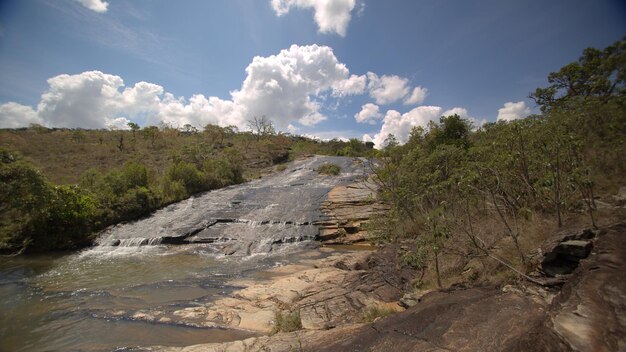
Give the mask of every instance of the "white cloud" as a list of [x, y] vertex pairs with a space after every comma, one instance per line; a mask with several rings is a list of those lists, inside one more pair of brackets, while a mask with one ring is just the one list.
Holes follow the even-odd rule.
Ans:
[[457, 115], [464, 119], [469, 121], [472, 125], [472, 129], [475, 130], [481, 127], [488, 122], [487, 119], [478, 119], [469, 115], [468, 110], [464, 108], [460, 107], [455, 107], [451, 109], [444, 112], [441, 116], [446, 116]]
[[380, 77], [372, 72], [368, 72], [367, 75], [369, 81], [367, 86], [370, 96], [375, 100], [377, 104], [382, 105], [390, 104], [403, 98], [409, 93], [408, 83], [408, 79], [393, 75], [390, 76], [384, 75]]
[[289, 133], [294, 134], [299, 130], [299, 128], [291, 124], [289, 124], [286, 129]]
[[42, 121], [32, 107], [19, 104], [14, 102], [11, 102], [0, 105], [0, 128], [16, 128], [29, 126], [31, 123], [41, 124]]
[[527, 117], [532, 113], [529, 107], [527, 107], [524, 101], [520, 101], [515, 103], [513, 102], [508, 102], [504, 104], [503, 108], [500, 108], [498, 111], [497, 121], [510, 121]]
[[108, 129], [115, 130], [129, 130], [130, 128], [127, 123], [131, 122], [131, 121], [125, 117], [118, 117], [113, 119], [107, 118], [105, 119], [105, 123]]
[[109, 3], [105, 1], [99, 0], [74, 0], [81, 4], [85, 7], [91, 10], [99, 13], [103, 13], [107, 11]]
[[241, 107], [235, 107], [232, 101], [225, 101], [215, 97], [206, 98], [202, 95], [194, 95], [187, 101], [183, 98], [176, 99], [169, 93], [165, 93], [163, 87], [152, 83], [140, 82], [131, 87], [125, 87], [121, 77], [96, 71], [89, 71], [74, 75], [64, 74], [48, 79], [49, 87], [42, 95], [36, 111], [31, 108], [14, 103], [8, 103], [1, 106], [1, 124], [12, 127], [27, 126], [31, 123], [40, 123], [51, 127], [84, 128], [123, 128], [131, 120], [144, 120], [145, 124], [158, 125], [162, 120], [175, 126], [182, 126], [188, 122], [200, 128], [209, 123], [242, 127], [245, 122]]
[[246, 69], [247, 75], [239, 90], [232, 91], [230, 100], [196, 94], [187, 99], [183, 97], [176, 97], [159, 85], [141, 81], [132, 86], [126, 87], [121, 77], [96, 71], [90, 71], [72, 75], [64, 74], [48, 79], [49, 88], [43, 93], [36, 110], [13, 103], [3, 106], [3, 123], [8, 126], [26, 126], [32, 121], [39, 121], [48, 126], [55, 127], [106, 128], [122, 116], [138, 123], [157, 125], [162, 121], [178, 128], [188, 123], [200, 128], [206, 124], [233, 125], [243, 129], [248, 119], [264, 115], [273, 121], [279, 130], [296, 121], [305, 126], [311, 126], [327, 119], [321, 112], [323, 107], [327, 108], [333, 103], [324, 101], [332, 90], [334, 98], [340, 98], [345, 95], [363, 94], [366, 76], [351, 75], [345, 65], [337, 60], [331, 48], [317, 45], [305, 46], [293, 45], [274, 56], [255, 57]]
[[373, 138], [368, 134], [364, 134], [362, 137], [362, 141], [365, 142], [373, 142]]
[[395, 136], [399, 143], [403, 144], [407, 142], [413, 127], [420, 126], [425, 128], [430, 121], [437, 121], [440, 117], [442, 112], [442, 108], [437, 106], [419, 106], [406, 113], [402, 114], [394, 110], [388, 110], [384, 118], [383, 124], [379, 133], [374, 136], [373, 140], [377, 149], [383, 148], [385, 139], [391, 134]]
[[379, 106], [371, 103], [367, 103], [361, 107], [361, 111], [354, 115], [356, 121], [360, 123], [365, 123], [374, 124], [378, 121], [383, 117], [379, 110]]
[[404, 105], [411, 105], [420, 104], [424, 101], [428, 91], [426, 88], [422, 88], [421, 86], [416, 86], [413, 90], [412, 94], [404, 100]]
[[349, 78], [336, 82], [332, 86], [333, 92], [333, 96], [337, 97], [341, 97], [351, 95], [359, 95], [364, 93], [366, 86], [366, 76], [364, 75], [359, 76], [352, 74]]
[[277, 16], [281, 16], [287, 14], [292, 7], [304, 9], [313, 9], [314, 13], [314, 19], [318, 26], [321, 33], [329, 33], [334, 32], [342, 36], [346, 36], [347, 27], [351, 17], [351, 12], [355, 6], [355, 0], [271, 0], [271, 4]]
[[450, 116], [455, 115], [455, 114], [464, 119], [471, 119], [471, 117], [470, 117], [467, 109], [460, 107], [455, 107], [453, 108], [448, 110], [443, 113], [442, 116]]
[[247, 75], [240, 90], [231, 92], [234, 103], [247, 111], [248, 118], [264, 115], [273, 120], [279, 128], [284, 128], [290, 121], [298, 120], [305, 125], [313, 125], [327, 118], [320, 113], [320, 104], [312, 100], [310, 96], [316, 96], [348, 79], [349, 72], [345, 65], [337, 60], [331, 48], [317, 45], [303, 46], [293, 45], [288, 49], [282, 50], [279, 54], [266, 57], [255, 57], [250, 65], [246, 69]]

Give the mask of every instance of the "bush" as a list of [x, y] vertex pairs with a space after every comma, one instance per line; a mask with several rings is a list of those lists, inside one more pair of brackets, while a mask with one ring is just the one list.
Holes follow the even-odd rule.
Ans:
[[341, 168], [337, 165], [332, 163], [325, 163], [321, 165], [315, 170], [320, 174], [333, 175], [337, 175], [341, 172]]
[[279, 311], [275, 311], [274, 325], [272, 332], [273, 334], [279, 332], [291, 332], [296, 331], [302, 329], [301, 317], [299, 311], [283, 313]]
[[179, 161], [168, 168], [166, 172], [166, 179], [171, 182], [179, 181], [184, 187], [187, 194], [193, 194], [204, 189], [203, 174], [197, 169], [195, 165], [183, 161]]

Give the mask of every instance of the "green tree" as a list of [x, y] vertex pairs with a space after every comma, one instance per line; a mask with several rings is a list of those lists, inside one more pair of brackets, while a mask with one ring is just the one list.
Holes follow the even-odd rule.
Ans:
[[136, 130], [137, 132], [140, 128], [141, 127], [137, 124], [133, 122], [128, 122], [127, 125], [131, 130], [132, 131], [133, 139], [135, 139], [136, 135]]
[[550, 73], [548, 77], [549, 87], [539, 88], [529, 96], [540, 106], [542, 111], [546, 112], [555, 107], [562, 106], [573, 98], [584, 98], [595, 97], [604, 98], [614, 95], [623, 95], [626, 81], [626, 37], [603, 50], [587, 47], [577, 62], [570, 63], [562, 68], [557, 72]]

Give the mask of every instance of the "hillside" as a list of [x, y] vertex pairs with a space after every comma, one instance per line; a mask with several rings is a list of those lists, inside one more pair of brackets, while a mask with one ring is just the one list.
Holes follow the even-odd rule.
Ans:
[[0, 251], [10, 253], [26, 249], [39, 250], [67, 249], [89, 244], [92, 233], [119, 222], [136, 219], [170, 203], [184, 199], [196, 193], [218, 188], [257, 178], [279, 164], [307, 154], [347, 155], [354, 156], [372, 152], [371, 147], [355, 140], [348, 142], [336, 141], [322, 142], [302, 137], [275, 133], [271, 122], [263, 120], [259, 128], [253, 132], [239, 132], [233, 127], [206, 126], [202, 132], [188, 125], [184, 129], [150, 126], [140, 129], [134, 124], [131, 130], [92, 130], [50, 129], [35, 125], [29, 128], [0, 130], [0, 147], [2, 151], [2, 215], [0, 219]]

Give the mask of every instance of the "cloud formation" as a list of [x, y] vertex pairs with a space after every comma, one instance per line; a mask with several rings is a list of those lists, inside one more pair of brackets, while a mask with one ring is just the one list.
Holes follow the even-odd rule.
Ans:
[[368, 82], [367, 86], [370, 95], [378, 105], [386, 105], [397, 101], [405, 97], [409, 92], [408, 79], [400, 77], [396, 75], [384, 75], [380, 77], [376, 74], [372, 72], [367, 73]]
[[425, 100], [427, 93], [428, 90], [425, 88], [420, 87], [422, 86], [418, 86], [413, 89], [413, 93], [404, 100], [404, 105], [410, 105], [421, 104]]
[[158, 125], [162, 120], [177, 128], [189, 124], [199, 127], [209, 124], [234, 125], [240, 128], [245, 128], [247, 120], [255, 116], [268, 116], [280, 130], [296, 122], [305, 126], [312, 126], [328, 118], [321, 112], [324, 99], [332, 94], [336, 99], [349, 95], [365, 93], [366, 80], [365, 76], [350, 75], [349, 69], [335, 57], [331, 48], [317, 45], [303, 46], [293, 45], [289, 48], [267, 57], [255, 57], [246, 69], [247, 75], [240, 88], [231, 92], [231, 100], [199, 94], [192, 95], [189, 99], [174, 96], [159, 85], [146, 82], [139, 82], [132, 86], [125, 86], [122, 77], [97, 71], [89, 71], [73, 75], [63, 74], [48, 79], [49, 87], [42, 95], [36, 109], [15, 103], [0, 104], [0, 127], [14, 127], [27, 126], [31, 123], [39, 123], [52, 127], [106, 128], [112, 126], [120, 127], [120, 117], [145, 125]]
[[497, 121], [510, 121], [527, 117], [532, 113], [529, 107], [528, 108], [523, 100], [518, 102], [509, 102], [505, 103], [503, 107], [498, 110]]
[[[273, 120], [279, 128], [286, 127], [290, 121], [297, 120], [304, 125], [310, 126], [327, 119], [320, 112], [320, 104], [310, 98], [335, 87], [335, 90], [347, 80], [350, 81], [349, 72], [345, 65], [339, 62], [330, 47], [314, 45], [306, 46], [293, 45], [288, 49], [282, 50], [279, 54], [266, 57], [255, 57], [250, 65], [246, 68], [247, 76], [242, 85], [241, 89], [231, 93], [234, 104], [246, 110], [248, 116], [260, 116], [265, 115]], [[348, 83], [344, 92], [354, 88], [352, 84]]]
[[28, 126], [31, 124], [42, 124], [43, 122], [36, 112], [29, 106], [25, 106], [14, 102], [11, 102], [0, 105], [0, 128], [16, 128]]
[[403, 114], [395, 110], [388, 110], [383, 120], [383, 124], [380, 130], [372, 139], [375, 144], [376, 148], [383, 148], [385, 140], [389, 134], [393, 134], [397, 138], [398, 142], [402, 144], [407, 142], [413, 127], [421, 126], [425, 128], [430, 121], [436, 121], [441, 117], [443, 109], [437, 106], [419, 106]]
[[364, 123], [375, 124], [383, 117], [379, 110], [379, 106], [371, 103], [367, 103], [361, 107], [361, 111], [354, 115], [356, 121], [360, 123]]
[[107, 11], [109, 3], [105, 1], [99, 0], [75, 0], [90, 10], [95, 11], [93, 12], [103, 13]]
[[364, 93], [366, 86], [366, 76], [364, 75], [358, 76], [353, 74], [348, 78], [337, 82], [332, 85], [333, 92], [333, 96], [337, 97], [341, 97], [351, 95], [359, 95]]
[[314, 13], [314, 19], [318, 26], [320, 33], [329, 33], [334, 32], [343, 37], [346, 35], [348, 25], [351, 19], [351, 13], [355, 6], [355, 0], [271, 0], [271, 5], [277, 16], [282, 16], [288, 13], [291, 8], [309, 9], [313, 9]]

